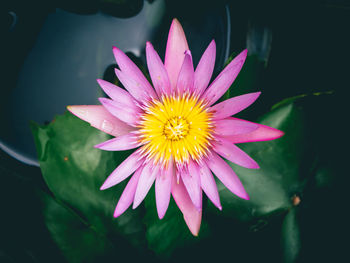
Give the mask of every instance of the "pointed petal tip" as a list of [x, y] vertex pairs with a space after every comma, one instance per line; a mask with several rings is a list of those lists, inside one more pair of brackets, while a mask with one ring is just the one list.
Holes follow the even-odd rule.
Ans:
[[115, 46], [112, 46], [112, 51], [115, 58], [116, 60], [117, 58], [117, 53], [121, 50]]
[[249, 93], [246, 95], [250, 95], [253, 97], [253, 101], [254, 103], [256, 99], [260, 96], [262, 92], [260, 91], [256, 91], [258, 92]]
[[158, 210], [158, 216], [161, 221], [164, 217], [165, 215], [165, 213], [160, 213]]
[[87, 113], [86, 110], [84, 110], [85, 105], [70, 105], [66, 107], [69, 112], [70, 112], [77, 117], [81, 119], [85, 119], [83, 118], [86, 117]]
[[118, 59], [120, 56], [120, 52], [122, 52], [120, 49], [115, 46], [112, 46], [112, 51], [116, 61], [117, 61], [118, 64]]
[[216, 43], [215, 39], [212, 39], [208, 46], [208, 48], [209, 46], [211, 50], [212, 49], [216, 51]]
[[285, 135], [285, 132], [284, 132], [280, 130], [275, 131], [277, 132], [275, 140], [276, 139], [277, 139]]
[[99, 149], [99, 147], [100, 147], [102, 143], [92, 146], [97, 149]]
[[109, 188], [109, 186], [104, 183], [100, 188], [101, 191], [105, 190]]
[[183, 28], [181, 24], [177, 18], [174, 18], [172, 21], [169, 32], [174, 31], [176, 31], [183, 32]]
[[135, 198], [132, 206], [132, 209], [135, 209], [142, 203], [143, 199], [142, 199], [139, 201], [135, 201]]
[[106, 141], [103, 142], [98, 144], [97, 144], [93, 146], [96, 150], [97, 149], [106, 150], [104, 149], [103, 149], [106, 144]]
[[102, 97], [98, 98], [98, 100], [101, 104], [105, 104], [109, 102], [110, 99]]
[[215, 202], [211, 201], [214, 205], [216, 207], [221, 211], [222, 211], [222, 206], [220, 200], [220, 199], [214, 203]]
[[269, 128], [272, 133], [270, 138], [266, 139], [265, 139], [262, 141], [273, 140], [278, 139], [285, 135], [285, 131], [284, 133], [283, 131], [270, 127]]
[[236, 194], [236, 197], [249, 201], [247, 200], [250, 200], [250, 196], [248, 194], [245, 190], [246, 189], [243, 188], [239, 189], [240, 190], [234, 192], [229, 189], [235, 196]]
[[250, 200], [250, 198], [247, 192], [243, 192], [245, 193], [241, 193], [240, 195], [236, 195], [239, 197], [245, 200]]
[[184, 219], [189, 229], [193, 236], [198, 236], [200, 229], [201, 223], [202, 213], [203, 212], [199, 211], [195, 214], [197, 215], [193, 215], [190, 217], [188, 217], [184, 215]]
[[236, 57], [239, 57], [240, 59], [239, 61], [242, 65], [245, 61], [247, 56], [248, 51], [249, 50], [245, 49]]
[[120, 211], [116, 211], [118, 210], [116, 209], [113, 215], [114, 219], [115, 218], [119, 217], [122, 213]]
[[181, 25], [178, 19], [177, 18], [173, 18], [171, 25], [172, 28], [173, 24], [175, 26], [176, 24], [176, 26], [180, 25], [181, 27]]
[[190, 50], [186, 50], [185, 53], [185, 57], [186, 55], [192, 58], [192, 55]]
[[[101, 88], [104, 88], [108, 82], [102, 79], [96, 79], [97, 82]], [[112, 83], [108, 83], [110, 84], [112, 84]]]

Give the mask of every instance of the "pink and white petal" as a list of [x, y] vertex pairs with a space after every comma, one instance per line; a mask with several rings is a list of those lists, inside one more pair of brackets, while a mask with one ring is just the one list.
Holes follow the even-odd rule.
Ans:
[[130, 125], [135, 126], [138, 120], [138, 116], [139, 116], [138, 112], [133, 109], [128, 108], [114, 101], [107, 98], [99, 98], [99, 100], [103, 106], [108, 111], [117, 118], [124, 122], [128, 123]]
[[102, 150], [111, 151], [119, 151], [132, 149], [137, 147], [141, 145], [139, 142], [138, 137], [133, 133], [129, 133], [109, 140], [94, 146], [94, 147]]
[[206, 163], [210, 169], [227, 188], [233, 193], [239, 197], [243, 199], [249, 200], [249, 197], [244, 188], [241, 182], [230, 166], [221, 158], [216, 154], [217, 153], [212, 152], [208, 159], [207, 157]]
[[131, 108], [137, 110], [136, 102], [130, 94], [125, 90], [120, 88], [113, 84], [103, 80], [99, 79], [97, 79], [97, 81], [100, 86], [106, 94], [116, 102], [129, 108]]
[[[142, 102], [144, 98], [145, 99], [151, 97], [156, 97], [154, 90], [146, 78], [138, 67], [134, 64], [130, 58], [119, 49], [117, 47], [113, 47], [113, 52], [118, 65], [121, 71], [129, 78], [133, 79], [136, 84], [134, 85], [140, 90], [139, 93], [143, 95], [142, 100], [137, 99]], [[136, 93], [136, 91], [133, 92]]]
[[168, 74], [158, 54], [154, 49], [151, 43], [147, 41], [146, 46], [146, 52], [147, 64], [148, 68], [153, 84], [154, 87], [158, 95], [160, 98], [162, 94], [166, 94], [170, 95], [171, 91], [170, 81], [168, 75]]
[[213, 119], [223, 119], [233, 115], [243, 110], [251, 105], [258, 98], [261, 93], [262, 92], [257, 92], [253, 93], [250, 93], [234, 97], [219, 103], [211, 107], [210, 111], [214, 113], [213, 115]]
[[133, 202], [136, 189], [139, 179], [140, 175], [142, 171], [142, 167], [139, 167], [129, 181], [122, 194], [119, 200], [114, 213], [114, 217], [117, 217], [124, 213], [127, 209], [132, 203]]
[[185, 51], [189, 49], [186, 38], [185, 34], [181, 25], [177, 19], [173, 19], [169, 32], [166, 49], [164, 64], [167, 71], [171, 83], [172, 91], [175, 91], [179, 73], [182, 66], [185, 55]]
[[181, 178], [180, 178], [178, 182], [177, 181], [176, 176], [173, 176], [172, 189], [172, 194], [175, 201], [177, 205], [183, 214], [184, 218], [185, 221], [189, 229], [194, 236], [197, 236], [199, 232], [201, 223], [202, 215], [202, 211], [198, 211], [198, 210], [194, 205], [192, 202], [184, 185]]
[[247, 54], [247, 50], [244, 50], [224, 68], [224, 69], [202, 95], [202, 98], [206, 100], [208, 105], [209, 106], [215, 103], [230, 87], [233, 82], [236, 78], [240, 71], [245, 61]]
[[203, 54], [196, 68], [194, 78], [194, 90], [196, 94], [201, 95], [203, 91], [207, 88], [213, 73], [214, 68], [215, 64], [216, 52], [216, 44], [214, 40], [212, 40], [207, 48]]
[[257, 124], [249, 122], [238, 120], [240, 119], [221, 119], [223, 120], [218, 120], [214, 121], [214, 128], [215, 134], [216, 134], [220, 136], [229, 136], [241, 134], [249, 133], [255, 130], [259, 127]]
[[133, 209], [137, 208], [142, 201], [143, 201], [154, 182], [157, 174], [159, 170], [159, 166], [154, 166], [152, 162], [148, 162], [145, 166], [140, 176], [138, 184], [136, 190], [133, 205]]
[[159, 218], [162, 219], [164, 216], [166, 212], [169, 205], [171, 192], [171, 188], [172, 178], [175, 176], [174, 173], [175, 172], [173, 164], [171, 164], [173, 163], [169, 164], [167, 168], [157, 175], [155, 186], [155, 191], [157, 210]]
[[[256, 124], [258, 125], [258, 129], [246, 134], [240, 134], [236, 135], [228, 136], [225, 137], [233, 143], [244, 143], [249, 142], [264, 141], [273, 140], [282, 137], [284, 134], [284, 132], [274, 128], [264, 125], [260, 124]], [[244, 120], [240, 120], [248, 123], [252, 123], [251, 122]], [[231, 118], [234, 119], [238, 119], [236, 118]]]
[[193, 161], [190, 161], [189, 165], [188, 166], [188, 171], [186, 170], [181, 171], [181, 177], [183, 182], [192, 201], [192, 202], [199, 211], [202, 209], [202, 193], [200, 179], [199, 169]]
[[180, 71], [179, 74], [177, 82], [177, 86], [176, 86], [178, 94], [182, 94], [186, 91], [193, 91], [194, 79], [194, 71], [191, 52], [187, 50], [185, 53], [185, 57]]
[[220, 199], [215, 180], [210, 170], [206, 164], [202, 162], [200, 169], [200, 173], [201, 187], [208, 197], [216, 207], [220, 210], [222, 210], [222, 205], [221, 207]]
[[213, 149], [220, 155], [226, 159], [243, 167], [253, 169], [259, 169], [259, 165], [247, 154], [238, 147], [228, 140], [223, 138], [217, 138], [217, 140], [213, 145]]
[[144, 88], [140, 82], [138, 82], [131, 77], [126, 73], [117, 69], [115, 69], [115, 73], [118, 78], [125, 88], [132, 96], [134, 98], [138, 101], [141, 102], [147, 101], [157, 97], [153, 87], [151, 91], [147, 89]]
[[100, 190], [104, 190], [113, 186], [119, 183], [124, 180], [128, 177], [136, 170], [141, 166], [144, 161], [140, 156], [140, 154], [136, 151], [133, 153], [118, 166], [109, 176], [105, 181], [101, 187]]
[[134, 129], [134, 128], [114, 116], [109, 112], [101, 105], [73, 105], [71, 106], [67, 106], [67, 109], [73, 114], [79, 118], [87, 122], [92, 126], [108, 134], [115, 136], [120, 136], [128, 133]]

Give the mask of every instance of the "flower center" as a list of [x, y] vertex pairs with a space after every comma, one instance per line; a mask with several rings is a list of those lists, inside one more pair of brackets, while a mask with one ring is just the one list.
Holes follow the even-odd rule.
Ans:
[[141, 116], [138, 128], [139, 141], [144, 145], [140, 148], [140, 152], [148, 159], [152, 159], [155, 163], [159, 163], [164, 166], [168, 164], [170, 160], [174, 160], [176, 165], [180, 167], [188, 163], [190, 159], [197, 162], [206, 155], [210, 146], [210, 142], [212, 138], [212, 124], [211, 120], [212, 114], [207, 111], [203, 102], [193, 95], [187, 94], [181, 95], [165, 96], [160, 100], [154, 100], [144, 106], [144, 112]]
[[182, 139], [188, 134], [189, 130], [189, 125], [187, 121], [181, 118], [181, 116], [176, 117], [172, 118], [165, 124], [164, 129], [164, 133], [168, 140], [177, 140]]

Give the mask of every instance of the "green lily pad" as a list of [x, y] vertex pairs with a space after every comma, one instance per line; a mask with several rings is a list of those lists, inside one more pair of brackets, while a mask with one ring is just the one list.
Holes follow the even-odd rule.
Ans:
[[[220, 182], [218, 182], [218, 187], [223, 209], [223, 211], [218, 213], [243, 221], [253, 221], [260, 217], [264, 217], [288, 210], [291, 206], [291, 197], [302, 189], [303, 186], [304, 174], [299, 170], [308, 168], [303, 166], [306, 154], [305, 147], [305, 134], [303, 131], [303, 115], [301, 110], [292, 103], [271, 111], [258, 120], [259, 123], [279, 129], [285, 132], [284, 136], [278, 139], [270, 141], [249, 143], [237, 145], [243, 150], [251, 156], [260, 165], [260, 169], [249, 169], [241, 167], [230, 162], [229, 163], [241, 180], [250, 197], [250, 200], [244, 200], [237, 197], [233, 194]], [[210, 205], [211, 211], [218, 211]]]
[[[99, 188], [110, 173], [128, 156], [131, 152], [108, 152], [93, 148], [93, 146], [111, 137], [95, 129], [68, 112], [61, 116], [57, 116], [53, 122], [46, 126], [40, 126], [32, 123], [32, 128], [38, 153], [40, 165], [45, 182], [57, 200], [73, 211], [80, 220], [80, 224], [90, 227], [80, 228], [80, 242], [84, 242], [80, 246], [90, 251], [95, 251], [96, 254], [103, 253], [103, 241], [99, 247], [92, 241], [94, 236], [90, 233], [92, 228], [101, 237], [113, 240], [114, 246], [124, 247], [128, 244], [137, 247], [139, 252], [146, 245], [144, 229], [141, 219], [140, 210], [129, 210], [117, 219], [113, 218], [113, 212], [119, 198], [125, 186], [125, 182], [106, 191], [100, 191]], [[76, 246], [75, 231], [64, 232], [65, 235], [61, 235], [63, 217], [51, 215], [59, 213], [57, 209], [51, 206], [45, 213], [52, 234], [56, 239], [60, 247], [69, 247]], [[69, 219], [66, 220], [67, 228], [71, 227]]]

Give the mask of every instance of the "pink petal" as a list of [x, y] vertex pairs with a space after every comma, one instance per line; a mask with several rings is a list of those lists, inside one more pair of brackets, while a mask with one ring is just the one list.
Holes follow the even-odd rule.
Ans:
[[[242, 143], [249, 142], [262, 141], [273, 140], [279, 138], [284, 135], [284, 132], [274, 128], [264, 125], [260, 124], [256, 124], [258, 125], [258, 129], [246, 134], [240, 134], [238, 135], [226, 136], [227, 140], [228, 139], [233, 143]], [[252, 123], [250, 122], [245, 120], [241, 120], [236, 118], [231, 118], [249, 123]]]
[[213, 82], [204, 93], [202, 96], [207, 102], [209, 106], [216, 102], [227, 90], [231, 85], [239, 73], [245, 61], [247, 54], [247, 50], [245, 50], [239, 54], [235, 59], [229, 63]]
[[164, 216], [166, 212], [169, 205], [170, 199], [171, 187], [172, 179], [174, 176], [174, 172], [175, 172], [173, 164], [172, 163], [168, 165], [167, 169], [163, 171], [157, 176], [155, 186], [156, 202], [158, 215], [161, 220]]
[[100, 190], [104, 190], [113, 186], [119, 183], [124, 180], [131, 175], [134, 171], [140, 167], [143, 162], [143, 159], [141, 159], [139, 153], [136, 151], [132, 154], [119, 165], [109, 176], [105, 181], [101, 187]]
[[210, 111], [214, 113], [213, 119], [223, 119], [233, 115], [243, 110], [248, 107], [258, 98], [261, 93], [262, 92], [257, 92], [253, 93], [245, 94], [243, 95], [234, 97], [219, 103], [213, 106]]
[[99, 98], [99, 100], [104, 107], [113, 115], [120, 120], [129, 124], [135, 126], [138, 120], [138, 112], [131, 108], [128, 108], [123, 105], [119, 104], [116, 102], [107, 98]]
[[[120, 69], [124, 74], [125, 78], [133, 80], [133, 86], [128, 88], [124, 87], [138, 100], [143, 101], [152, 97], [156, 97], [154, 90], [146, 78], [138, 67], [134, 64], [130, 58], [119, 49], [113, 46], [113, 52], [118, 65]], [[125, 87], [126, 86], [124, 82], [118, 76], [118, 77]]]
[[154, 166], [152, 162], [148, 162], [144, 167], [139, 180], [135, 194], [133, 206], [133, 210], [134, 209], [139, 206], [139, 204], [143, 201], [152, 185], [155, 180], [157, 174], [159, 170], [159, 166]]
[[200, 178], [199, 169], [196, 164], [192, 161], [191, 160], [188, 166], [188, 171], [184, 170], [181, 173], [181, 177], [183, 182], [192, 201], [196, 208], [200, 211], [202, 208], [202, 193], [200, 185]]
[[169, 32], [167, 43], [164, 63], [169, 77], [172, 89], [174, 91], [176, 90], [176, 86], [179, 73], [182, 66], [185, 55], [185, 51], [189, 49], [185, 35], [183, 29], [181, 25], [177, 19], [173, 19]]
[[142, 171], [142, 167], [140, 167], [134, 174], [129, 181], [122, 194], [119, 200], [114, 213], [114, 217], [117, 217], [124, 213], [126, 210], [132, 203], [133, 202], [136, 189], [139, 179], [140, 175]]
[[191, 200], [183, 183], [181, 177], [177, 183], [176, 178], [176, 176], [173, 176], [172, 189], [172, 194], [175, 201], [177, 205], [183, 214], [184, 215], [184, 219], [189, 229], [194, 236], [197, 236], [199, 232], [200, 228], [202, 215], [202, 211], [198, 211], [198, 210], [193, 204]]
[[109, 140], [104, 142], [94, 146], [96, 147], [94, 148], [98, 148], [102, 150], [111, 151], [119, 151], [132, 149], [137, 147], [141, 145], [138, 141], [138, 137], [134, 134], [133, 133], [129, 133]]
[[228, 140], [223, 138], [218, 138], [218, 139], [214, 144], [213, 149], [219, 154], [226, 159], [230, 161], [246, 168], [255, 169], [259, 169], [259, 165], [247, 154], [235, 145]]
[[190, 51], [186, 51], [185, 53], [185, 57], [180, 71], [179, 74], [177, 82], [177, 90], [178, 94], [182, 94], [186, 91], [191, 91], [193, 90], [194, 78], [194, 70], [193, 66], [192, 57]]
[[200, 173], [201, 187], [208, 197], [212, 202], [218, 209], [222, 210], [222, 206], [221, 205], [219, 196], [215, 180], [210, 170], [207, 166], [207, 165], [203, 163], [200, 168]]
[[221, 158], [216, 154], [217, 153], [212, 152], [210, 157], [206, 160], [206, 163], [210, 169], [219, 179], [230, 191], [239, 197], [244, 199], [249, 200], [249, 197], [244, 188], [241, 182], [230, 166]]
[[130, 132], [134, 129], [126, 123], [117, 118], [110, 113], [101, 105], [75, 105], [71, 106], [67, 106], [67, 109], [73, 114], [79, 118], [87, 122], [92, 126], [108, 134], [115, 136], [120, 136]]
[[259, 127], [257, 124], [239, 120], [237, 119], [225, 119], [221, 120], [218, 120], [214, 122], [215, 129], [215, 133], [220, 136], [229, 136], [241, 134], [249, 133], [255, 130]]
[[146, 89], [138, 82], [124, 72], [117, 69], [115, 69], [115, 73], [118, 78], [125, 88], [132, 96], [134, 98], [138, 101], [141, 102], [147, 101], [157, 97], [154, 91], [150, 92]]
[[194, 87], [196, 94], [197, 94], [201, 95], [203, 91], [207, 88], [213, 73], [214, 68], [215, 64], [216, 52], [216, 44], [214, 40], [212, 40], [202, 56], [197, 66], [195, 71], [194, 82]]
[[159, 97], [163, 94], [170, 94], [171, 92], [170, 80], [169, 79], [168, 74], [159, 56], [155, 50], [150, 42], [146, 42], [146, 50], [147, 64], [149, 71], [153, 84], [154, 87]]
[[136, 102], [132, 97], [127, 91], [116, 86], [106, 81], [99, 79], [97, 79], [97, 81], [100, 86], [106, 94], [116, 102], [121, 105], [125, 105], [125, 107], [130, 108], [137, 110]]

